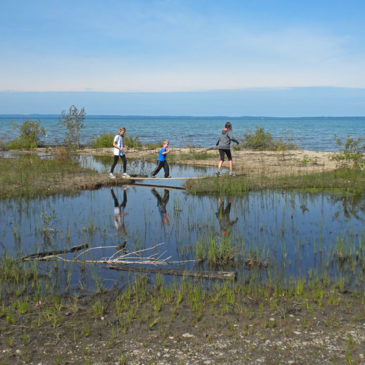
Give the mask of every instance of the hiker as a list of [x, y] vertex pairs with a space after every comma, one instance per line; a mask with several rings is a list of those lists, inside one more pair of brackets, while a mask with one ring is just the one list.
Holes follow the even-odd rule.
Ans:
[[113, 142], [113, 147], [114, 159], [109, 175], [110, 178], [115, 179], [116, 177], [113, 173], [114, 169], [117, 164], [119, 157], [122, 159], [123, 167], [123, 172], [122, 177], [127, 178], [131, 177], [126, 173], [126, 167], [127, 163], [125, 155], [125, 150], [129, 147], [124, 145], [124, 136], [126, 132], [126, 128], [125, 127], [121, 127], [117, 135], [115, 135]]
[[216, 144], [216, 147], [217, 145], [219, 150], [220, 160], [218, 166], [217, 173], [218, 177], [221, 173], [220, 171], [224, 160], [224, 155], [226, 155], [229, 163], [229, 167], [230, 171], [229, 174], [234, 177], [232, 162], [232, 157], [230, 147], [231, 141], [235, 142], [235, 143], [239, 144], [238, 140], [233, 137], [232, 130], [232, 126], [230, 122], [227, 122], [224, 127], [220, 136]]
[[160, 195], [155, 189], [156, 188], [152, 188], [151, 191], [153, 194], [157, 199], [157, 205], [160, 213], [162, 225], [168, 225], [169, 223], [169, 217], [167, 213], [166, 206], [169, 200], [169, 191], [168, 189], [164, 189], [164, 194], [163, 199]]
[[230, 217], [231, 203], [231, 199], [228, 200], [226, 207], [224, 206], [224, 202], [222, 201], [220, 197], [218, 197], [218, 201], [219, 205], [218, 211], [216, 213], [219, 223], [221, 232], [224, 236], [229, 237], [231, 233], [233, 227], [236, 222], [238, 221], [238, 216], [235, 220], [231, 221]]
[[158, 156], [157, 161], [158, 164], [155, 170], [153, 171], [151, 176], [154, 178], [161, 169], [162, 167], [164, 170], [164, 177], [166, 178], [170, 178], [169, 173], [169, 166], [166, 160], [166, 156], [170, 151], [168, 148], [169, 143], [168, 140], [164, 140]]
[[127, 188], [126, 186], [123, 190], [123, 200], [121, 204], [120, 205], [112, 187], [111, 188], [111, 192], [114, 202], [114, 219], [113, 217], [114, 224], [116, 228], [121, 235], [124, 235], [126, 232], [124, 218], [124, 217], [128, 214], [124, 212], [127, 202]]

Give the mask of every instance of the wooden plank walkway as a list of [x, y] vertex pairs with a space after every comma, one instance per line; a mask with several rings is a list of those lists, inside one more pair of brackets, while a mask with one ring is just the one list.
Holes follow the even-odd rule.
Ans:
[[134, 187], [140, 187], [155, 188], [159, 188], [169, 190], [187, 190], [183, 187], [175, 186], [162, 185], [154, 184], [140, 183], [136, 184], [132, 183], [127, 183], [123, 185]]
[[180, 177], [164, 178], [154, 177], [156, 178], [148, 177], [118, 177], [117, 175], [117, 179], [128, 180], [134, 180], [138, 181], [145, 180], [162, 180], [166, 181], [175, 180], [185, 180], [202, 179], [207, 177], [209, 176], [191, 177]]

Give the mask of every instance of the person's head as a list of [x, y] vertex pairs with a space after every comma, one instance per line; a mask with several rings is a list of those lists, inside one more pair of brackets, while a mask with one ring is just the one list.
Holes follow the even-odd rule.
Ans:
[[167, 148], [169, 144], [168, 140], [164, 140], [163, 142], [162, 140], [162, 146], [163, 148]]
[[125, 127], [121, 127], [120, 126], [119, 135], [123, 136], [125, 133], [126, 132], [126, 128]]
[[225, 127], [227, 129], [232, 129], [232, 126], [230, 122], [226, 122]]

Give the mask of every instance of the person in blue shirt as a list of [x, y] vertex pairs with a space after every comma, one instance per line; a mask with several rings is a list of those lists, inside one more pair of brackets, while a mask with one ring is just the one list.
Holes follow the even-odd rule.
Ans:
[[158, 209], [161, 217], [161, 221], [163, 225], [168, 225], [169, 223], [169, 216], [167, 212], [166, 206], [169, 200], [169, 191], [168, 189], [164, 189], [164, 193], [163, 197], [157, 192], [155, 188], [150, 189], [155, 197], [156, 196]]
[[166, 160], [166, 156], [170, 151], [168, 148], [169, 143], [168, 140], [164, 140], [157, 159], [157, 164], [158, 164], [156, 168], [152, 173], [152, 177], [155, 177], [162, 167], [164, 170], [164, 176], [165, 178], [169, 178], [169, 166]]

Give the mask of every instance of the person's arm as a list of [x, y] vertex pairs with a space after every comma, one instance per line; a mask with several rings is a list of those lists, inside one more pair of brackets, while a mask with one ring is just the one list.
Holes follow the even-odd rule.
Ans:
[[121, 151], [124, 149], [118, 146], [120, 145], [118, 145], [116, 140], [118, 139], [116, 137], [113, 142], [113, 147], [114, 147], [120, 150]]
[[167, 151], [162, 152], [163, 155], [165, 155], [169, 153], [170, 151], [170, 149], [165, 150]]
[[234, 138], [231, 130], [229, 130], [228, 134], [227, 134], [230, 140], [231, 141], [236, 142], [234, 143], [239, 144], [239, 141], [235, 138]]

